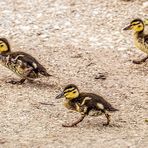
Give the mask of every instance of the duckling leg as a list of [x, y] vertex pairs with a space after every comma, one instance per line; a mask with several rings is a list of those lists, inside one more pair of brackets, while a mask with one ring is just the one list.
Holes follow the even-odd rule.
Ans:
[[81, 116], [77, 121], [76, 121], [70, 124], [62, 124], [63, 127], [73, 127], [77, 125], [78, 123], [82, 122], [86, 115], [84, 114], [82, 115]]
[[107, 119], [107, 123], [103, 124], [105, 126], [109, 125], [110, 121], [110, 115], [109, 114], [105, 112], [106, 113], [104, 113]]
[[147, 60], [148, 58], [148, 56], [144, 57], [143, 59], [139, 60], [133, 60], [133, 63], [136, 64], [141, 64]]
[[22, 78], [22, 79], [18, 81], [19, 80], [9, 80], [5, 82], [7, 83], [16, 84], [20, 85], [24, 83], [26, 79]]

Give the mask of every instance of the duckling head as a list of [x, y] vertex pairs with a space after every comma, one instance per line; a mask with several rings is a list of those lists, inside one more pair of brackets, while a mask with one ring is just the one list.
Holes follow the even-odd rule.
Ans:
[[5, 38], [0, 38], [0, 54], [4, 54], [10, 52], [10, 46], [8, 40]]
[[135, 32], [140, 32], [144, 30], [144, 22], [140, 19], [135, 19], [130, 23], [131, 24], [123, 29], [124, 30], [133, 30]]
[[69, 100], [71, 100], [77, 98], [79, 95], [79, 91], [77, 86], [73, 84], [70, 84], [66, 86], [61, 94], [60, 94], [55, 98], [58, 99], [64, 97]]

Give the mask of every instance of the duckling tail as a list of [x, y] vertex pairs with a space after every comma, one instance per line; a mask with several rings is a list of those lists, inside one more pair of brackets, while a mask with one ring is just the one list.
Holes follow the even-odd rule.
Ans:
[[47, 74], [47, 71], [40, 71], [40, 75], [41, 74], [47, 77], [52, 76], [52, 74], [51, 76], [48, 72]]
[[42, 65], [38, 63], [38, 72], [42, 75], [48, 77], [53, 75], [50, 75], [47, 71]]
[[119, 110], [111, 106], [111, 107], [108, 108], [108, 111], [112, 112], [119, 111]]

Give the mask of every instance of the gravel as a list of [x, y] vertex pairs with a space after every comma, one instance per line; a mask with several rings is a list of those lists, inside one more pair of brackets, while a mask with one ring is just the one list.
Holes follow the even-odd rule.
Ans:
[[[148, 117], [148, 90], [148, 77], [147, 73], [148, 69], [148, 62], [140, 65], [134, 65], [131, 60], [140, 58], [145, 55], [134, 47], [131, 32], [123, 32], [123, 28], [134, 18], [148, 18], [147, 11], [147, 1], [137, 0], [130, 1], [118, 0], [62, 0], [29, 0], [25, 1], [17, 0], [6, 0], [0, 2], [1, 9], [0, 14], [1, 19], [0, 24], [1, 37], [5, 37], [9, 39], [13, 51], [20, 50], [29, 53], [37, 58], [47, 69], [53, 76], [48, 78], [41, 78], [32, 84], [26, 83], [21, 86], [15, 86], [5, 83], [6, 80], [17, 77], [12, 72], [1, 66], [0, 85], [0, 139], [0, 147], [13, 148], [25, 148], [29, 147], [52, 148], [85, 148], [89, 147], [104, 148], [108, 147], [117, 148], [146, 148], [148, 144], [148, 125], [146, 121]], [[111, 115], [111, 125], [108, 127], [104, 127], [105, 117], [101, 116], [96, 118], [88, 117], [75, 128], [65, 128], [61, 126], [62, 123], [74, 120], [80, 115], [77, 113], [68, 111], [62, 104], [62, 100], [55, 100], [55, 97], [67, 83], [73, 83], [77, 85], [81, 91], [100, 93], [120, 111]], [[105, 79], [95, 79], [100, 74], [105, 74]]]

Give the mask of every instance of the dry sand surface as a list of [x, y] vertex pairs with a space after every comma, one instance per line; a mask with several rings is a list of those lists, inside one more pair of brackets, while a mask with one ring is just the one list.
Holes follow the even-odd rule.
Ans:
[[[145, 1], [135, 0], [131, 1], [117, 0], [25, 0], [1, 0], [0, 3], [0, 36], [8, 38], [11, 44], [12, 50], [21, 50], [31, 54], [37, 58], [47, 69], [53, 76], [48, 78], [42, 77], [32, 84], [28, 83], [18, 86], [4, 83], [6, 79], [17, 78], [16, 75], [4, 67], [0, 66], [1, 71], [0, 76], [0, 148], [90, 148], [144, 148], [148, 147], [148, 125], [145, 121], [148, 117], [148, 61], [140, 65], [134, 65], [130, 60], [140, 58], [146, 56], [134, 47], [131, 32], [123, 32], [122, 28], [126, 26], [133, 18], [139, 17], [143, 19], [148, 17], [148, 11], [142, 7]], [[80, 114], [65, 109], [62, 103], [63, 99], [55, 101], [55, 97], [67, 83], [72, 83], [77, 84], [81, 91], [86, 91], [101, 94], [120, 111], [112, 114], [111, 123], [107, 128], [102, 125], [107, 120], [102, 116], [96, 118], [88, 117], [76, 127], [72, 128], [65, 128], [61, 126], [62, 123], [75, 120]], [[94, 79], [103, 73], [106, 77], [106, 80]], [[38, 102], [44, 102], [50, 105], [43, 105]]]

